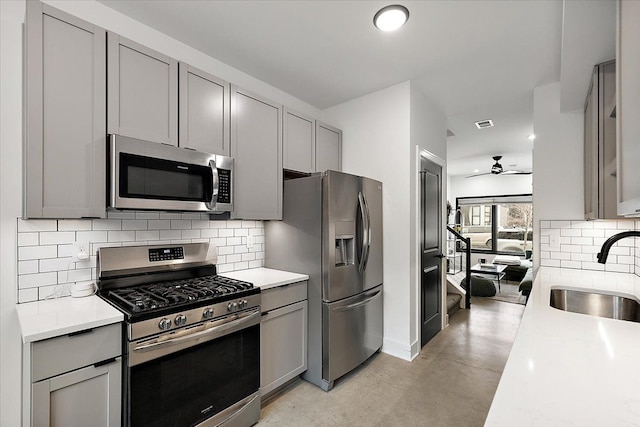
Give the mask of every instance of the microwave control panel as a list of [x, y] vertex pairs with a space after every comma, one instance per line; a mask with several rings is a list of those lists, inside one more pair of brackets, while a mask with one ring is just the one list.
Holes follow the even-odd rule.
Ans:
[[227, 169], [218, 169], [219, 184], [218, 193], [217, 203], [224, 203], [228, 204], [231, 203], [231, 171]]

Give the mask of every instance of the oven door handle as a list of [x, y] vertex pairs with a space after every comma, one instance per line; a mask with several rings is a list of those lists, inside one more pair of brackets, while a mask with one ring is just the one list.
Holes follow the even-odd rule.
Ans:
[[252, 326], [260, 322], [260, 310], [256, 309], [251, 311], [242, 313], [235, 314], [226, 318], [203, 325], [204, 329], [185, 335], [160, 341], [159, 338], [155, 338], [150, 342], [134, 347], [132, 351], [141, 353], [159, 350], [168, 347], [184, 344], [192, 341], [196, 341], [187, 347], [211, 340], [237, 331], [249, 326]]

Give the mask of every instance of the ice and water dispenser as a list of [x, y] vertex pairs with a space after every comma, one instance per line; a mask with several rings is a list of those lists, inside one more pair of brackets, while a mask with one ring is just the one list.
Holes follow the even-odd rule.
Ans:
[[337, 221], [334, 223], [335, 227], [335, 266], [341, 266], [352, 265], [356, 262], [354, 256], [355, 250], [355, 221]]

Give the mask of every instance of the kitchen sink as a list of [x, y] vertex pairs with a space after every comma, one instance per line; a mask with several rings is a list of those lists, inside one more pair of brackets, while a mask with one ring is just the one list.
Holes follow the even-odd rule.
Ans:
[[583, 289], [561, 288], [551, 288], [550, 306], [560, 310], [590, 315], [595, 316], [636, 322], [640, 322], [640, 301], [633, 296], [606, 292]]

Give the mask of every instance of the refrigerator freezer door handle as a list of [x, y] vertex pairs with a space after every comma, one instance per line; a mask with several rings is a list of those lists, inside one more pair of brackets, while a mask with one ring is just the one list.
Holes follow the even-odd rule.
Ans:
[[333, 308], [332, 311], [340, 312], [341, 311], [345, 311], [361, 306], [365, 305], [369, 303], [377, 298], [382, 294], [382, 290], [378, 290], [375, 294], [368, 298], [364, 300], [344, 306]]
[[359, 266], [359, 270], [361, 273], [364, 271], [366, 264], [366, 259], [368, 255], [369, 236], [369, 232], [370, 228], [368, 212], [366, 210], [366, 203], [362, 192], [358, 192], [358, 199], [360, 211], [360, 215], [362, 216], [362, 248], [360, 256]]

